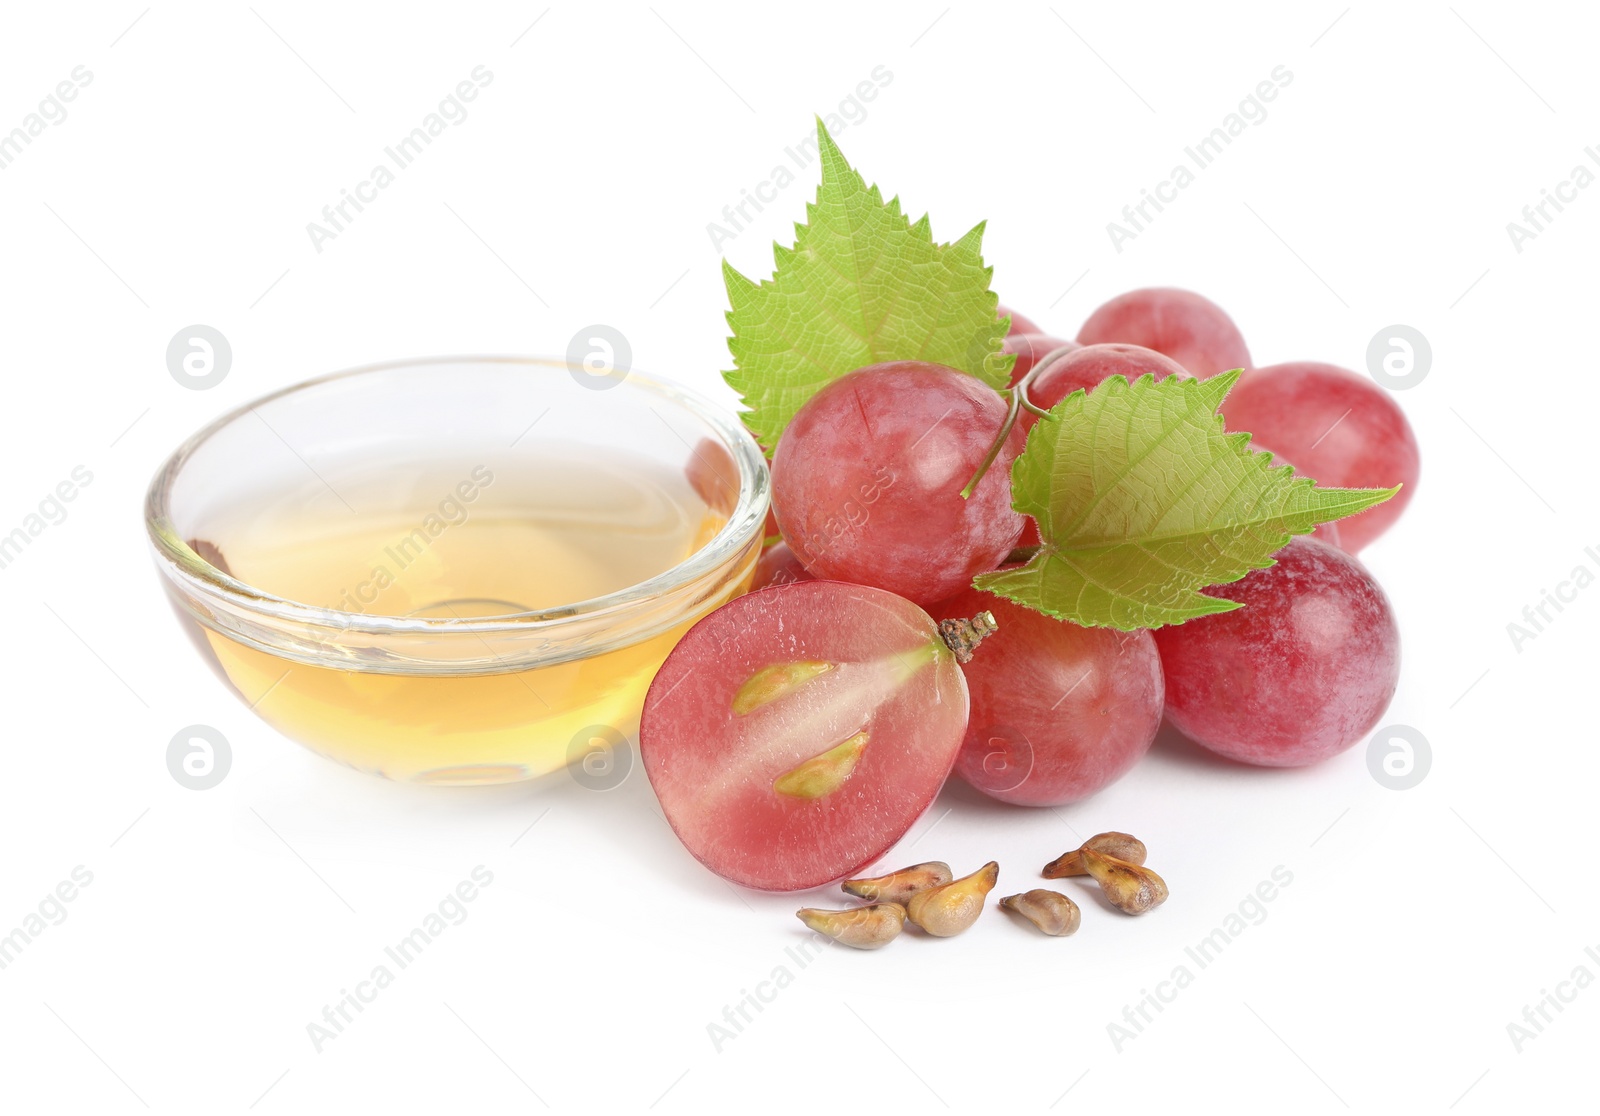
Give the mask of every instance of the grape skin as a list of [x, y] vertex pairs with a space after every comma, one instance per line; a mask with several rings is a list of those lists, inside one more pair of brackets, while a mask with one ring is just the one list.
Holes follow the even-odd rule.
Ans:
[[1159, 381], [1171, 375], [1188, 376], [1187, 370], [1169, 356], [1138, 345], [1118, 343], [1102, 343], [1084, 346], [1051, 361], [1036, 377], [1029, 389], [1029, 400], [1047, 410], [1077, 389], [1092, 390], [1111, 375], [1122, 375], [1131, 383], [1147, 373]]
[[1019, 333], [1013, 332], [1006, 337], [1002, 345], [1002, 352], [1018, 354], [1010, 374], [1010, 384], [1015, 385], [1033, 368], [1038, 361], [1057, 349], [1066, 348], [1070, 350], [1078, 348], [1078, 343], [1053, 337], [1040, 333]]
[[1008, 335], [1028, 334], [1041, 333], [1039, 327], [1029, 319], [1001, 305], [997, 307], [997, 320], [1002, 320], [1009, 317], [1011, 321], [1008, 331]]
[[737, 503], [739, 480], [738, 467], [730, 451], [718, 440], [703, 437], [695, 445], [685, 466], [685, 476], [692, 488], [710, 510], [725, 515], [730, 515]]
[[814, 580], [814, 576], [803, 566], [786, 543], [779, 542], [767, 548], [757, 562], [750, 592], [772, 585]]
[[812, 575], [887, 589], [922, 605], [937, 602], [967, 587], [975, 575], [992, 569], [1011, 551], [1022, 531], [1025, 518], [1010, 507], [1010, 465], [1023, 446], [1024, 434], [1019, 423], [969, 499], [960, 495], [1002, 427], [1008, 406], [999, 394], [975, 378], [938, 365], [904, 360], [857, 370], [823, 387], [800, 409], [781, 436], [773, 461], [773, 505], [785, 540]]
[[1330, 364], [1305, 361], [1262, 367], [1240, 382], [1222, 403], [1228, 431], [1250, 431], [1253, 449], [1269, 451], [1325, 487], [1404, 487], [1391, 499], [1339, 523], [1341, 545], [1353, 555], [1389, 528], [1399, 517], [1413, 495], [1421, 468], [1416, 438], [1402, 411], [1387, 392], [1362, 376]]
[[[818, 887], [855, 873], [887, 851], [930, 805], [947, 777], [960, 745], [969, 709], [966, 682], [931, 618], [910, 602], [880, 590], [837, 582], [809, 581], [772, 587], [737, 598], [696, 623], [671, 652], [648, 690], [640, 724], [640, 759], [669, 823], [691, 854], [720, 876], [747, 887], [779, 891]], [[774, 791], [776, 777], [864, 729], [869, 738], [853, 771], [838, 789], [815, 799], [794, 798]], [[733, 697], [755, 672], [776, 663], [827, 661], [833, 668], [743, 715], [732, 712]]]
[[1148, 631], [1127, 632], [1076, 626], [979, 590], [970, 590], [936, 607], [938, 618], [970, 617], [986, 609], [993, 612], [999, 627], [976, 648], [972, 661], [963, 665], [971, 700], [967, 729], [955, 771], [974, 788], [1000, 801], [1027, 806], [1059, 806], [1089, 797], [1127, 773], [1149, 749], [1162, 720], [1164, 689], [1162, 667], [1154, 639]]
[[[1041, 408], [1050, 409], [1075, 390], [1092, 390], [1110, 375], [1123, 375], [1130, 383], [1149, 373], [1158, 381], [1173, 375], [1187, 376], [1188, 372], [1170, 357], [1139, 345], [1115, 343], [1085, 345], [1053, 360], [1037, 374], [1028, 391], [1029, 400]], [[1019, 541], [1021, 547], [1039, 543], [1036, 523], [1030, 518]], [[1026, 430], [1040, 420], [1032, 413], [1024, 413], [1020, 421]]]
[[1119, 295], [1095, 310], [1084, 323], [1076, 339], [1082, 345], [1123, 342], [1144, 346], [1169, 356], [1194, 376], [1205, 378], [1234, 368], [1251, 368], [1249, 352], [1235, 323], [1218, 305], [1194, 292], [1173, 288], [1146, 288]]
[[1205, 589], [1203, 593], [1243, 603], [1243, 608], [1155, 630], [1166, 680], [1166, 715], [1180, 732], [1209, 750], [1238, 761], [1265, 766], [1300, 766], [1318, 762], [1349, 748], [1373, 728], [1389, 704], [1397, 686], [1400, 661], [1399, 634], [1389, 603], [1380, 586], [1358, 561], [1330, 544], [1301, 536], [1277, 553], [1275, 566], [1253, 571], [1238, 582]]

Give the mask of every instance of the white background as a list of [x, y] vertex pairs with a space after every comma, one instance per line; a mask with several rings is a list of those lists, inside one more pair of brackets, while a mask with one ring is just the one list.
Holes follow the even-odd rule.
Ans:
[[[1572, 1104], [1588, 1091], [1600, 992], [1587, 988], [1518, 1052], [1506, 1028], [1600, 946], [1593, 854], [1595, 588], [1517, 651], [1505, 628], [1600, 545], [1593, 490], [1595, 255], [1600, 189], [1589, 188], [1518, 254], [1505, 227], [1600, 144], [1590, 14], [1577, 5], [1137, 5], [859, 4], [331, 6], [261, 3], [8, 5], [0, 25], [0, 131], [14, 127], [79, 64], [94, 74], [68, 112], [0, 173], [0, 298], [5, 390], [0, 529], [12, 529], [79, 464], [95, 479], [0, 578], [5, 615], [5, 777], [0, 786], [0, 934], [18, 925], [79, 864], [94, 880], [0, 977], [0, 1106], [9, 1111], [269, 1112], [794, 1109], [819, 1104], [971, 1109], [1491, 1112]], [[894, 77], [838, 139], [852, 162], [951, 240], [982, 218], [1001, 299], [1066, 336], [1105, 298], [1137, 285], [1188, 285], [1232, 311], [1258, 363], [1318, 358], [1362, 370], [1375, 332], [1405, 322], [1431, 338], [1435, 364], [1423, 384], [1398, 396], [1423, 446], [1423, 476], [1408, 514], [1363, 556], [1393, 598], [1405, 639], [1403, 678], [1386, 722], [1413, 726], [1432, 743], [1433, 768], [1414, 790], [1387, 790], [1368, 773], [1365, 742], [1314, 770], [1267, 772], [1214, 762], [1166, 733], [1135, 773], [1089, 802], [1058, 810], [1004, 809], [952, 785], [888, 862], [943, 857], [963, 872], [998, 857], [1002, 894], [1032, 886], [1044, 861], [1107, 827], [1142, 835], [1174, 896], [1149, 918], [1117, 917], [1085, 892], [1078, 936], [1046, 940], [993, 911], [961, 939], [905, 938], [876, 955], [831, 948], [802, 970], [784, 952], [804, 940], [795, 898], [737, 893], [694, 863], [664, 828], [642, 772], [601, 794], [568, 779], [470, 792], [394, 786], [323, 761], [265, 728], [199, 661], [161, 599], [141, 531], [140, 500], [151, 473], [181, 438], [221, 411], [308, 376], [380, 359], [453, 352], [562, 353], [579, 327], [607, 322], [632, 340], [636, 364], [728, 400], [719, 256], [762, 276], [816, 184], [814, 167], [719, 253], [705, 228], [880, 65]], [[470, 112], [319, 254], [304, 229], [479, 64], [495, 75]], [[1105, 228], [1280, 64], [1294, 75], [1269, 112], [1119, 254]], [[479, 864], [495, 878], [453, 927], [319, 1054], [306, 1029]], [[1252, 925], [1119, 1052], [1107, 1030], [1281, 864], [1294, 878]], [[221, 329], [235, 352], [228, 378], [207, 392], [175, 384], [163, 360], [169, 338], [194, 322]], [[231, 741], [234, 767], [215, 790], [186, 791], [167, 774], [168, 739], [199, 722]], [[794, 977], [719, 1050], [707, 1028], [783, 964]]]

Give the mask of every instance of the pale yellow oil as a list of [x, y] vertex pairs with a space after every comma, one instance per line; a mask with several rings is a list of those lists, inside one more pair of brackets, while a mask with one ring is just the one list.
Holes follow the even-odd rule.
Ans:
[[[374, 515], [362, 505], [392, 499], [393, 493], [339, 491], [339, 507], [328, 499], [288, 500], [218, 529], [215, 544], [235, 578], [295, 602], [374, 616], [478, 617], [554, 608], [624, 589], [670, 569], [704, 546], [725, 523], [727, 509], [710, 507], [684, 476], [639, 460], [574, 461], [553, 458], [521, 485], [491, 471], [425, 470], [407, 479], [408, 511]], [[205, 638], [224, 674], [259, 715], [286, 735], [341, 763], [395, 779], [447, 784], [495, 783], [524, 779], [558, 769], [589, 748], [595, 725], [626, 736], [635, 732], [645, 691], [665, 656], [696, 618], [743, 589], [749, 569], [671, 630], [608, 652], [526, 671], [444, 676], [369, 672], [295, 663], [205, 629]]]

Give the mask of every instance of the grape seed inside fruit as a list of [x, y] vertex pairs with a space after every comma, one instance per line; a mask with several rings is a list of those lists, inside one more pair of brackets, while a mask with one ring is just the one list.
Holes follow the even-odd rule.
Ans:
[[904, 598], [868, 587], [825, 580], [778, 585], [738, 598], [703, 619], [683, 637], [658, 673], [646, 698], [640, 729], [640, 758], [669, 823], [688, 850], [712, 871], [743, 886], [771, 890], [803, 890], [850, 876], [885, 852], [931, 804], [951, 769], [965, 729], [969, 698], [961, 671], [930, 616]]
[[960, 495], [1002, 428], [1007, 408], [1001, 396], [976, 378], [938, 365], [905, 360], [855, 371], [825, 386], [800, 409], [780, 438], [772, 464], [774, 509], [784, 536], [797, 558], [814, 576], [875, 586], [927, 605], [965, 589], [975, 575], [995, 568], [1017, 542], [1025, 520], [1010, 504], [1010, 466], [1025, 441], [1021, 427], [1014, 427], [1000, 454], [968, 499]]
[[1238, 761], [1265, 766], [1300, 766], [1318, 762], [1351, 747], [1376, 725], [1397, 689], [1400, 658], [1399, 634], [1388, 600], [1370, 573], [1356, 560], [1334, 546], [1299, 536], [1277, 553], [1274, 565], [1204, 592], [1241, 603], [1244, 607], [1154, 631], [1166, 678], [1166, 715], [1181, 732], [1209, 750]]

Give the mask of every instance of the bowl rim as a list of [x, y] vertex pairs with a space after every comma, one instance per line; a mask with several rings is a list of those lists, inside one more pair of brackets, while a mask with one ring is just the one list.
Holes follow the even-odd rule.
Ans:
[[268, 592], [223, 572], [195, 552], [172, 524], [169, 513], [171, 490], [186, 464], [210, 438], [259, 407], [285, 397], [357, 377], [435, 365], [504, 366], [508, 372], [534, 370], [576, 373], [578, 368], [562, 358], [500, 354], [458, 354], [380, 361], [324, 374], [290, 384], [231, 409], [191, 434], [159, 466], [146, 491], [143, 516], [147, 535], [163, 567], [206, 595], [223, 598], [234, 607], [278, 620], [352, 633], [388, 636], [505, 633], [549, 630], [630, 609], [683, 589], [720, 570], [763, 530], [771, 486], [765, 456], [743, 422], [699, 393], [670, 380], [629, 367], [619, 385], [633, 385], [691, 413], [715, 432], [733, 459], [740, 479], [735, 505], [717, 534], [682, 562], [636, 584], [597, 597], [540, 610], [481, 617], [400, 617], [351, 612], [307, 604]]

